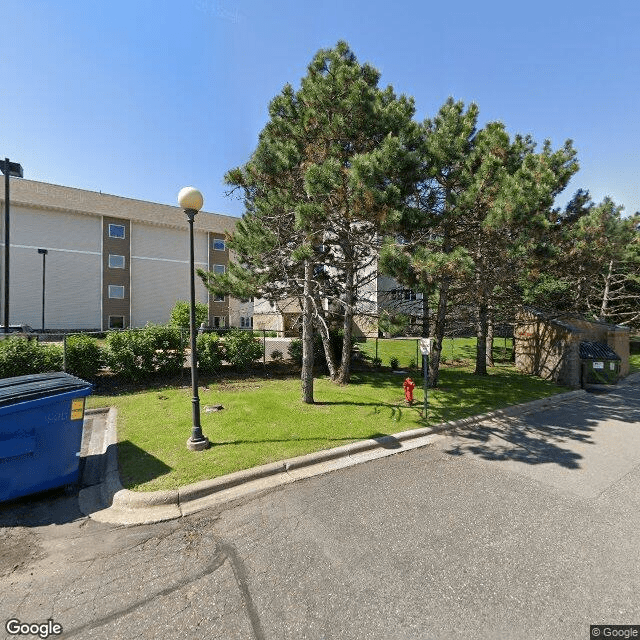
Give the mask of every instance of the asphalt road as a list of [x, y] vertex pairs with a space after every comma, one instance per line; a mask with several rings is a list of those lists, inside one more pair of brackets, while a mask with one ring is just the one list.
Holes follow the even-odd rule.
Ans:
[[0, 637], [15, 638], [5, 631], [4, 621], [13, 618], [30, 623], [51, 620], [63, 626], [63, 638], [367, 639], [529, 638], [554, 639], [588, 639], [590, 623], [640, 624], [640, 382], [634, 382], [605, 394], [591, 394], [555, 409], [440, 436], [433, 445], [288, 485], [217, 513], [205, 512], [176, 521], [123, 529], [94, 522], [78, 513], [76, 497], [57, 493], [0, 507]]

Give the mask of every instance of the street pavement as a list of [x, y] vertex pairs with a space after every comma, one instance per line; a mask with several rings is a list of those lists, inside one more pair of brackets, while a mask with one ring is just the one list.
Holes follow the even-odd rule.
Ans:
[[291, 483], [229, 505], [158, 524], [124, 527], [98, 522], [81, 514], [76, 496], [57, 492], [0, 506], [0, 637], [11, 638], [3, 623], [11, 617], [27, 623], [52, 621], [63, 626], [62, 638], [380, 639], [517, 638], [589, 638], [589, 624], [640, 624], [640, 381], [636, 378], [606, 392], [576, 395], [560, 406], [522, 416], [498, 418], [433, 436], [431, 445]]

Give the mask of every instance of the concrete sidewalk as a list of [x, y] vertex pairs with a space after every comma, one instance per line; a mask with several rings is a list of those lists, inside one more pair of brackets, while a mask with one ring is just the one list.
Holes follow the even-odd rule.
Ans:
[[[123, 525], [148, 524], [181, 517], [209, 508], [217, 508], [292, 482], [431, 444], [439, 432], [467, 427], [491, 420], [513, 417], [552, 408], [586, 394], [585, 390], [578, 390], [431, 427], [406, 431], [383, 437], [355, 442], [351, 444], [245, 470], [210, 480], [206, 480], [174, 490], [150, 492], [136, 492], [124, 489], [120, 481], [117, 458], [116, 412], [113, 408], [90, 410], [86, 411], [82, 449], [82, 488], [79, 495], [79, 505], [82, 512], [97, 521]], [[624, 385], [640, 378], [640, 374], [633, 374], [620, 383]]]

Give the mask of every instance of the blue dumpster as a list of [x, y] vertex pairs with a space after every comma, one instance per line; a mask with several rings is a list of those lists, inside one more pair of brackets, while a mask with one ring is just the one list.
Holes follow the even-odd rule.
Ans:
[[85, 398], [91, 391], [90, 383], [65, 373], [59, 372], [0, 379], [0, 502], [13, 499], [33, 493], [78, 482]]

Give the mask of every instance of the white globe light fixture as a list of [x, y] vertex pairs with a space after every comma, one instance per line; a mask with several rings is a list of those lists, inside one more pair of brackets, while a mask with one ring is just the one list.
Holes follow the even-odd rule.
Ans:
[[203, 197], [200, 191], [193, 187], [183, 187], [178, 194], [178, 200], [180, 207], [186, 210], [195, 210], [196, 212], [200, 211], [203, 205]]
[[192, 187], [183, 187], [178, 194], [178, 200], [180, 207], [184, 209], [189, 224], [190, 244], [190, 339], [192, 386], [192, 435], [187, 441], [187, 449], [194, 451], [200, 451], [206, 449], [210, 446], [209, 440], [203, 435], [200, 422], [200, 404], [198, 392], [198, 379], [195, 317], [196, 319], [195, 309], [194, 240], [193, 223], [196, 215], [203, 205], [203, 197], [200, 191]]

